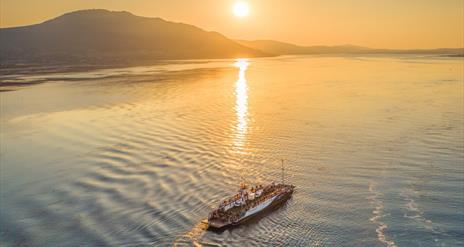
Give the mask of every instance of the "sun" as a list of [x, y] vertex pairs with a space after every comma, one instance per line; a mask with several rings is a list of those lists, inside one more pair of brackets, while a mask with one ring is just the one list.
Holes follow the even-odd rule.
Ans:
[[248, 16], [250, 9], [248, 3], [243, 1], [238, 1], [240, 2], [236, 2], [233, 7], [233, 12], [236, 17], [242, 18]]

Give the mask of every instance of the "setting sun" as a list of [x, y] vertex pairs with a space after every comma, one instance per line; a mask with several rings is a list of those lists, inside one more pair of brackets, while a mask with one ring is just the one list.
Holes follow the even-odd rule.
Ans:
[[242, 18], [248, 16], [250, 8], [249, 7], [248, 3], [244, 2], [236, 2], [233, 7], [233, 12], [235, 16]]

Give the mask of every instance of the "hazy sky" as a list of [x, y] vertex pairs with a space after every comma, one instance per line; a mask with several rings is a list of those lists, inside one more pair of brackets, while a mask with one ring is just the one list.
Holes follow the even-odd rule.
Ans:
[[6, 27], [35, 24], [74, 10], [96, 8], [102, 8], [112, 10], [125, 10], [141, 16], [159, 17], [172, 21], [189, 23], [207, 30], [217, 31], [231, 38], [242, 39], [272, 39], [306, 45], [324, 44], [325, 45], [350, 44], [380, 48], [419, 48], [464, 47], [464, 0], [247, 0], [251, 8], [249, 17], [239, 19], [232, 14], [232, 7], [236, 0], [0, 0], [0, 27]]

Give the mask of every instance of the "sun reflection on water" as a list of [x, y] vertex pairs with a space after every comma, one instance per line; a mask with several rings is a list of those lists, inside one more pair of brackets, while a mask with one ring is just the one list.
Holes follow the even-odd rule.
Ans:
[[237, 118], [235, 138], [234, 143], [235, 143], [235, 147], [239, 148], [243, 147], [247, 131], [248, 119], [248, 89], [246, 77], [245, 78], [246, 71], [249, 65], [249, 59], [237, 59], [234, 65], [236, 67], [239, 69], [238, 76], [236, 83], [235, 93], [236, 99], [235, 109]]

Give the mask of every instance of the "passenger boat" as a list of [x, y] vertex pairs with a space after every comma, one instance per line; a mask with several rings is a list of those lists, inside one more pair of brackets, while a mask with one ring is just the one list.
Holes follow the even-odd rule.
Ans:
[[252, 187], [242, 183], [240, 186], [239, 192], [235, 195], [222, 201], [219, 206], [208, 215], [208, 229], [221, 229], [238, 225], [259, 214], [269, 209], [277, 208], [289, 199], [293, 194], [295, 187], [294, 185], [286, 184], [284, 182], [283, 163], [282, 165], [282, 183], [277, 183], [273, 182], [265, 186], [261, 185], [252, 186]]

